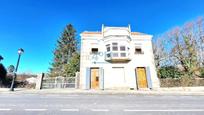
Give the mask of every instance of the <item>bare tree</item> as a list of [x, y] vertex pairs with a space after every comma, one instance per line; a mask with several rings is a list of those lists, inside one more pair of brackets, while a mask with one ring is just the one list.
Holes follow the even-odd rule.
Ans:
[[178, 63], [177, 64], [182, 66], [183, 69], [185, 73], [191, 76], [199, 76], [199, 66], [198, 51], [197, 53], [198, 49], [196, 48], [198, 48], [197, 44], [198, 44], [197, 36], [198, 36], [197, 32], [198, 28], [194, 22], [188, 22], [182, 27], [177, 27], [171, 30], [170, 31], [168, 34], [169, 43], [170, 43], [172, 47], [171, 50], [171, 56], [175, 58], [176, 59]]
[[196, 22], [196, 23], [198, 30], [197, 28], [198, 33], [197, 31], [197, 37], [196, 35], [197, 39], [197, 47], [198, 55], [198, 59], [200, 63], [199, 63], [202, 68], [204, 65], [204, 21], [203, 17], [199, 17]]
[[173, 28], [166, 32], [161, 36], [156, 39], [153, 44], [153, 49], [155, 57], [155, 63], [158, 70], [160, 67], [165, 65], [169, 66], [173, 66], [180, 69], [185, 74], [192, 77], [196, 77], [201, 75], [200, 73], [202, 68], [204, 67], [204, 20], [201, 16], [196, 20], [191, 22], [187, 22], [184, 26], [176, 27]]
[[167, 53], [165, 52], [165, 48], [164, 44], [165, 46], [165, 41], [163, 37], [161, 36], [160, 36], [156, 38], [155, 39], [153, 42], [153, 50], [155, 62], [155, 67], [156, 65], [157, 70], [162, 66], [163, 66], [165, 62], [167, 59]]

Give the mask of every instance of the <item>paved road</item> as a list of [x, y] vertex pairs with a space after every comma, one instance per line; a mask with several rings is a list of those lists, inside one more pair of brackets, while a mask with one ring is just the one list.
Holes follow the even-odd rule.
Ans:
[[63, 94], [0, 94], [0, 115], [204, 115], [204, 96], [153, 96], [147, 95], [149, 96], [139, 95], [97, 95]]

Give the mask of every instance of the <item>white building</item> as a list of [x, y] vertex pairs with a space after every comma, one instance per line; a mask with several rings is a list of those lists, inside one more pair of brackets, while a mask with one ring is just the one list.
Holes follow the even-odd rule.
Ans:
[[86, 32], [81, 33], [81, 48], [80, 71], [80, 88], [85, 89], [139, 89], [148, 88], [150, 89], [159, 87], [159, 79], [158, 79], [154, 63], [154, 59], [152, 47], [152, 36], [143, 33], [135, 32], [131, 32], [130, 26], [128, 27], [106, 27], [102, 26], [101, 32]]

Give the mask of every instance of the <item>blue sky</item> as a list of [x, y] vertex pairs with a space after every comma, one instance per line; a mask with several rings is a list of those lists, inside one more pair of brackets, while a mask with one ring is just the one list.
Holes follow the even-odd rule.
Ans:
[[19, 68], [19, 72], [30, 72], [34, 73], [47, 72], [53, 57], [52, 53], [55, 47], [56, 41], [66, 24], [73, 24], [78, 34], [79, 39], [79, 33], [86, 30], [91, 31], [100, 31], [102, 23], [109, 26], [126, 26], [130, 24], [133, 31], [137, 31], [151, 34], [156, 36], [156, 35], [160, 34], [177, 25], [181, 25], [187, 21], [191, 20], [204, 15], [204, 0], [0, 0], [0, 53], [5, 59], [1, 62], [7, 67], [12, 64], [15, 65], [17, 60], [17, 49], [22, 47], [25, 51], [22, 57]]

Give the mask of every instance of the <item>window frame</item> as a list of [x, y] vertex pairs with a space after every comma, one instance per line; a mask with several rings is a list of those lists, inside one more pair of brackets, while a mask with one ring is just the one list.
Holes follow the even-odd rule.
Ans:
[[[141, 47], [136, 47], [135, 50], [135, 54], [144, 54], [144, 53]], [[137, 50], [138, 50], [138, 51], [137, 52]]]
[[118, 43], [114, 42], [112, 44], [112, 51], [118, 51], [119, 47], [118, 49]]
[[124, 44], [119, 42], [113, 42], [105, 45], [106, 47], [106, 52], [107, 50], [106, 54], [106, 58], [128, 58], [129, 54], [130, 53], [128, 53], [130, 49], [127, 45], [128, 44]]
[[[97, 54], [99, 51], [99, 49], [97, 48], [91, 48], [91, 53], [93, 54]], [[94, 50], [95, 50], [95, 51], [94, 52]]]
[[[118, 52], [113, 52], [112, 54], [112, 58], [113, 57], [117, 58], [120, 57]], [[117, 56], [116, 57], [116, 55], [117, 55]]]
[[[126, 51], [126, 47], [123, 45], [121, 45], [120, 48], [120, 53], [121, 51], [124, 52]], [[124, 49], [125, 50], [121, 50], [122, 46]]]
[[112, 45], [108, 44], [106, 46], [106, 51], [109, 52], [111, 51], [111, 46]]

